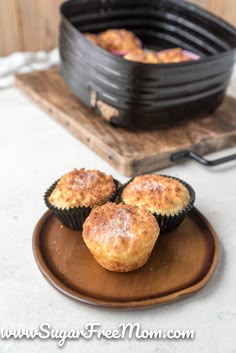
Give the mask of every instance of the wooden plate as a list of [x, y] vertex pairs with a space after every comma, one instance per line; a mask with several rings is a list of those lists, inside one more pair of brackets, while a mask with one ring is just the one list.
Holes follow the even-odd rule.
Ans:
[[218, 243], [216, 235], [210, 224], [195, 207], [176, 231], [160, 236], [147, 264], [140, 269], [129, 273], [116, 273], [105, 270], [96, 262], [85, 245], [80, 232], [73, 231], [63, 227], [50, 211], [46, 212], [39, 221], [35, 229], [33, 237], [33, 252], [39, 269], [52, 286], [65, 295], [77, 301], [105, 307], [142, 307], [166, 303], [196, 292], [208, 282], [214, 271], [218, 256]]

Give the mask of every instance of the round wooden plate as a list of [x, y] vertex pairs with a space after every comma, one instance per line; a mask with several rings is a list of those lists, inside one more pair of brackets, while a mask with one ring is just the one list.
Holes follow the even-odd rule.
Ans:
[[107, 271], [96, 262], [84, 243], [80, 232], [73, 231], [61, 225], [60, 221], [49, 211], [45, 213], [39, 221], [34, 231], [33, 240], [33, 250], [36, 262], [40, 270], [51, 285], [65, 295], [77, 301], [105, 307], [144, 307], [166, 303], [196, 292], [208, 282], [214, 271], [218, 256], [218, 243], [216, 235], [210, 224], [195, 207], [176, 231], [160, 236], [157, 242], [149, 260], [145, 266], [138, 270], [128, 273], [117, 273]]

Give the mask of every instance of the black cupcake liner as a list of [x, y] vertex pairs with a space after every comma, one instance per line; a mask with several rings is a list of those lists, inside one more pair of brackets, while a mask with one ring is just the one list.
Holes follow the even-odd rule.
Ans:
[[[46, 205], [61, 222], [64, 226], [69, 228], [73, 230], [79, 230], [81, 231], [83, 227], [83, 224], [89, 215], [93, 208], [94, 207], [76, 207], [65, 209], [61, 209], [54, 206], [49, 202], [49, 197], [56, 186], [59, 180], [55, 182], [49, 187], [44, 195], [44, 200]], [[108, 202], [115, 202], [117, 195], [118, 190], [120, 183], [115, 179], [113, 179], [116, 186], [116, 190], [115, 190], [107, 201]]]
[[[166, 175], [160, 174], [160, 175], [168, 178], [177, 180], [185, 186], [189, 192], [190, 196], [190, 200], [189, 202], [182, 211], [175, 215], [164, 215], [150, 212], [156, 217], [158, 224], [160, 228], [160, 234], [168, 233], [176, 229], [181, 223], [185, 217], [191, 210], [193, 207], [195, 200], [195, 192], [191, 186], [189, 184], [182, 180], [178, 178]], [[133, 178], [119, 188], [117, 196], [120, 202], [124, 203], [122, 199], [122, 193], [124, 189], [128, 184], [134, 180], [134, 178]]]

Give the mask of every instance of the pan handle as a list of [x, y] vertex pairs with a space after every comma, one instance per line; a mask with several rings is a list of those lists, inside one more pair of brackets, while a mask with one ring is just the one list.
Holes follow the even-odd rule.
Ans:
[[208, 160], [206, 159], [202, 156], [190, 150], [183, 150], [173, 154], [170, 156], [170, 160], [173, 162], [177, 162], [184, 159], [192, 159], [203, 165], [210, 167], [218, 165], [234, 160], [236, 160], [236, 154], [234, 154], [224, 157], [214, 160]]

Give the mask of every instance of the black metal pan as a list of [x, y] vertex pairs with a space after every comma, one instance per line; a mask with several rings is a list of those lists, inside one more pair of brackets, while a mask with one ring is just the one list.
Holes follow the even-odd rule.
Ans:
[[[219, 18], [196, 6], [180, 0], [70, 0], [62, 4], [61, 11], [60, 52], [62, 61], [61, 70], [63, 78], [74, 94], [78, 97], [88, 106], [104, 117], [109, 123], [131, 129], [144, 128], [155, 128], [164, 124], [173, 124], [183, 118], [190, 119], [214, 111], [221, 103], [230, 80], [235, 60], [236, 36], [236, 29]], [[201, 60], [172, 64], [147, 64], [127, 61], [104, 50], [89, 41], [83, 36], [82, 32], [92, 32], [97, 33], [110, 28], [124, 28], [133, 32], [141, 39], [145, 47], [156, 50], [178, 46], [200, 55]]]

